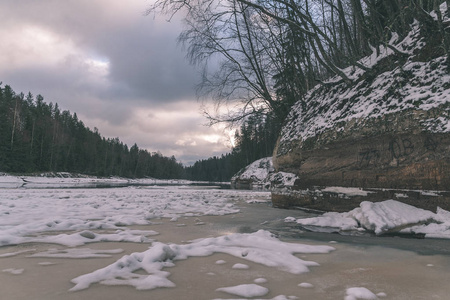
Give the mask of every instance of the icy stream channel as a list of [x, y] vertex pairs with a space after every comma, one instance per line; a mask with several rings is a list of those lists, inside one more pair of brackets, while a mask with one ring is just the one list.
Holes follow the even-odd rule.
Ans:
[[263, 192], [226, 190], [178, 185], [180, 186], [139, 186], [91, 189], [75, 188], [0, 188], [0, 290], [4, 299], [125, 299], [378, 299], [444, 299], [450, 292], [447, 282], [450, 271], [450, 255], [430, 250], [425, 255], [403, 250], [403, 240], [411, 244], [410, 250], [419, 249], [423, 243], [432, 244], [437, 240], [417, 240], [394, 238], [365, 237], [360, 244], [357, 239], [361, 238], [303, 232], [295, 224], [284, 222], [288, 215], [297, 219], [313, 217], [303, 212], [273, 209], [270, 205], [270, 193]]

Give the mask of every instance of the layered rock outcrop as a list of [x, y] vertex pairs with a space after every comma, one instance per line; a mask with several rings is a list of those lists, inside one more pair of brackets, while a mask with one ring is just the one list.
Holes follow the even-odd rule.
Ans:
[[274, 172], [272, 157], [267, 157], [258, 160], [249, 165], [241, 170], [231, 178], [231, 188], [236, 189], [269, 189], [269, 190], [288, 187], [292, 186], [297, 178], [294, 174], [283, 172]]
[[[299, 206], [317, 209], [344, 211], [357, 206], [361, 200], [378, 201], [401, 194], [401, 190], [411, 191], [401, 201], [428, 209], [435, 209], [437, 205], [450, 209], [450, 195], [445, 191], [450, 190], [450, 74], [445, 55], [436, 53], [423, 61], [423, 52], [428, 50], [420, 32], [420, 26], [417, 22], [412, 25], [411, 33], [401, 41], [392, 38], [389, 46], [375, 49], [372, 55], [361, 60], [368, 70], [363, 70], [355, 67], [344, 70], [353, 80], [352, 85], [333, 79], [326, 84], [318, 86], [307, 95], [306, 108], [299, 103], [294, 106], [283, 129], [274, 153], [273, 162], [275, 170], [297, 174], [298, 179], [291, 190], [273, 191], [274, 206], [285, 207]], [[354, 187], [367, 189], [371, 192], [364, 196], [339, 196], [332, 193], [321, 193], [321, 189], [328, 186]], [[429, 197], [420, 193], [414, 196], [413, 190], [436, 190], [441, 192]]]

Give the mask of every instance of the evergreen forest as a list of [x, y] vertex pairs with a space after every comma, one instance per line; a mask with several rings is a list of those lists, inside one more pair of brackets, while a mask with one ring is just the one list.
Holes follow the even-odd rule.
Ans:
[[42, 95], [33, 96], [30, 91], [27, 95], [15, 92], [9, 85], [0, 86], [0, 172], [26, 174], [49, 172], [65, 172], [107, 177], [116, 176], [131, 178], [186, 179], [208, 181], [227, 181], [239, 170], [260, 157], [271, 155], [278, 131], [268, 127], [276, 126], [274, 120], [265, 116], [251, 117], [236, 133], [236, 145], [231, 152], [220, 157], [214, 157], [199, 161], [192, 166], [184, 166], [173, 157], [167, 157], [159, 152], [150, 153], [134, 144], [130, 148], [117, 138], [104, 138], [95, 127], [93, 131], [84, 125], [83, 121], [77, 118], [77, 114], [60, 108], [57, 103], [46, 103]]
[[159, 152], [151, 153], [140, 148], [135, 144], [129, 148], [117, 138], [103, 138], [95, 127], [93, 131], [84, 125], [82, 121], [78, 119], [77, 114], [59, 108], [58, 104], [46, 103], [40, 94], [35, 97], [31, 94], [16, 93], [8, 84], [0, 88], [0, 172], [17, 173], [66, 172], [100, 176], [145, 177], [145, 176], [163, 179], [174, 178], [180, 178], [184, 176], [184, 167], [173, 157], [165, 157]]

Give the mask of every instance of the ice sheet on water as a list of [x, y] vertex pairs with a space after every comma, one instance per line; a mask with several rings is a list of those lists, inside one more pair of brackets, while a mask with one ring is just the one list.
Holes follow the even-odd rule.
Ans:
[[32, 242], [55, 243], [70, 246], [76, 246], [99, 241], [151, 242], [148, 237], [157, 233], [153, 231], [131, 231], [126, 227], [133, 225], [146, 225], [151, 224], [151, 220], [161, 218], [169, 218], [175, 220], [182, 216], [223, 215], [236, 213], [240, 210], [234, 204], [237, 199], [245, 201], [254, 197], [261, 199], [270, 199], [270, 192], [257, 192], [210, 189], [192, 191], [181, 187], [173, 187], [165, 189], [129, 187], [117, 189], [3, 189], [0, 201], [0, 246]]
[[[110, 285], [131, 285], [138, 289], [152, 289], [160, 287], [174, 287], [174, 283], [166, 278], [171, 274], [161, 269], [175, 265], [174, 261], [196, 256], [208, 256], [214, 253], [223, 253], [254, 262], [295, 274], [307, 273], [310, 266], [318, 266], [316, 262], [302, 260], [293, 254], [300, 253], [329, 253], [335, 249], [329, 246], [314, 246], [282, 242], [267, 231], [261, 230], [251, 234], [234, 234], [217, 237], [194, 240], [190, 243], [181, 245], [156, 242], [146, 251], [124, 256], [114, 263], [106, 267], [78, 277], [71, 280], [76, 285], [70, 290], [75, 291], [87, 288], [94, 283], [100, 283]], [[133, 273], [141, 268], [147, 275]], [[241, 256], [244, 251], [247, 255]]]
[[[388, 200], [380, 202], [371, 202], [367, 201], [361, 202], [360, 207], [348, 212], [342, 213], [330, 212], [318, 217], [302, 219], [297, 219], [297, 223], [308, 226], [330, 227], [337, 228], [343, 231], [350, 230], [365, 230], [373, 232], [378, 235], [388, 232], [399, 231], [405, 233], [421, 233], [428, 237], [450, 238], [450, 213], [442, 209], [438, 208], [437, 213], [425, 210], [393, 200]], [[286, 221], [292, 221], [291, 217]]]

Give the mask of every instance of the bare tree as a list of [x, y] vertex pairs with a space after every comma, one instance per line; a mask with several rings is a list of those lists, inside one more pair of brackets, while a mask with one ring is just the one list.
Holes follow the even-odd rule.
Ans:
[[[351, 65], [364, 70], [370, 69], [357, 61], [369, 53], [371, 47], [388, 41], [394, 32], [403, 37], [408, 33], [410, 23], [421, 14], [425, 18], [432, 19], [429, 13], [432, 9], [437, 10], [442, 1], [436, 0], [421, 1], [415, 0], [275, 0], [271, 1], [253, 0], [157, 0], [148, 12], [166, 13], [172, 16], [180, 11], [185, 15], [186, 28], [180, 36], [180, 41], [186, 46], [189, 60], [203, 68], [203, 79], [199, 87], [199, 94], [208, 96], [216, 100], [217, 108], [226, 103], [239, 108], [223, 115], [206, 114], [212, 123], [226, 121], [234, 123], [243, 120], [249, 115], [266, 111], [273, 111], [282, 121], [293, 102], [301, 99], [318, 80], [335, 75], [348, 84], [354, 83], [342, 69]], [[444, 50], [448, 53], [449, 42], [448, 25], [444, 23], [444, 16], [438, 12], [437, 17]]]

